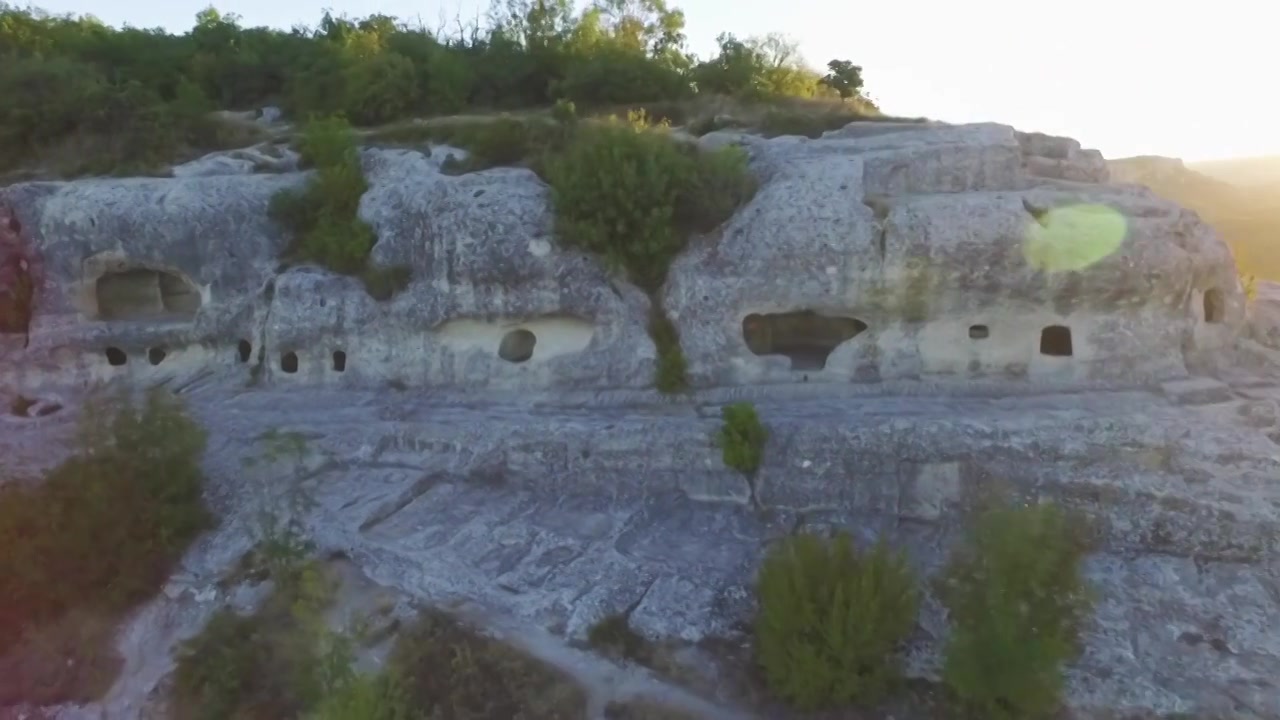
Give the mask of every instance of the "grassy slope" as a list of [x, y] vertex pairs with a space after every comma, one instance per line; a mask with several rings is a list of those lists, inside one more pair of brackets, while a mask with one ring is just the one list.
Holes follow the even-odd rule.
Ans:
[[[1280, 282], [1280, 162], [1276, 167], [1277, 179], [1269, 183], [1255, 183], [1250, 181], [1265, 176], [1260, 169], [1268, 160], [1260, 157], [1256, 164], [1244, 161], [1215, 164], [1214, 176], [1200, 172], [1193, 166], [1176, 173], [1165, 173], [1139, 180], [1158, 194], [1192, 209], [1218, 230], [1233, 250], [1241, 273]], [[1237, 168], [1234, 173], [1224, 171], [1232, 167]]]

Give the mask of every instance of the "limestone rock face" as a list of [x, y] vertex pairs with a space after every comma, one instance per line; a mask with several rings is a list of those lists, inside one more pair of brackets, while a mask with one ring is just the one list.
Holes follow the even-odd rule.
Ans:
[[[205, 497], [222, 522], [193, 545], [161, 593], [124, 621], [115, 640], [126, 668], [100, 702], [48, 710], [62, 720], [127, 720], [161, 715], [176, 648], [221, 608], [250, 609], [264, 588], [225, 586], [265, 509], [292, 513], [322, 557], [343, 557], [374, 583], [419, 602], [455, 609], [570, 673], [586, 687], [593, 706], [646, 697], [715, 720], [795, 717], [735, 685], [742, 659], [722, 650], [748, 642], [755, 572], [768, 545], [788, 533], [845, 530], [867, 544], [882, 537], [908, 552], [926, 598], [905, 658], [912, 677], [937, 680], [949, 619], [927, 585], [961, 535], [964, 515], [994, 490], [1021, 502], [1056, 501], [1096, 521], [1098, 544], [1085, 569], [1100, 598], [1066, 678], [1066, 718], [1096, 720], [1190, 714], [1207, 717], [1280, 718], [1280, 460], [1280, 287], [1263, 283], [1247, 310], [1231, 253], [1198, 217], [1136, 185], [1113, 184], [1102, 156], [1071, 141], [996, 125], [857, 123], [815, 139], [714, 132], [696, 142], [745, 147], [760, 188], [744, 208], [677, 258], [658, 300], [677, 328], [694, 385], [689, 395], [656, 401], [649, 298], [587, 256], [558, 246], [547, 186], [527, 169], [499, 168], [452, 177], [440, 171], [449, 149], [363, 151], [368, 189], [358, 211], [377, 233], [373, 265], [409, 268], [411, 282], [390, 300], [374, 300], [359, 279], [284, 261], [290, 240], [268, 216], [271, 197], [310, 178], [288, 165], [261, 167], [266, 151], [213, 155], [166, 177], [23, 184], [0, 189], [0, 478], [37, 477], [68, 453], [83, 387], [104, 381], [169, 388], [209, 432]], [[595, 622], [619, 614], [642, 636], [671, 644], [702, 683], [685, 688], [577, 647]], [[751, 400], [769, 433], [758, 473], [748, 478], [726, 467], [716, 440], [724, 404]], [[262, 463], [262, 437], [278, 430], [306, 439], [303, 459]]]
[[[589, 384], [621, 388], [650, 382], [653, 348], [645, 333], [643, 295], [612, 281], [593, 259], [556, 250], [545, 185], [527, 170], [499, 169], [458, 177], [445, 176], [426, 155], [404, 151], [369, 151], [364, 155], [370, 187], [360, 209], [381, 238], [372, 255], [378, 264], [408, 264], [415, 280], [391, 302], [379, 303], [366, 293], [359, 280], [311, 267], [281, 267], [288, 239], [268, 217], [269, 200], [278, 191], [302, 187], [308, 174], [196, 174], [170, 179], [101, 180], [21, 185], [0, 192], [0, 201], [23, 225], [22, 237], [45, 268], [36, 296], [30, 343], [17, 362], [2, 365], [13, 383], [39, 385], [51, 380], [129, 378], [149, 382], [213, 372], [269, 381], [464, 387]], [[509, 334], [534, 340], [524, 351], [499, 352]], [[5, 335], [5, 350], [17, 352], [23, 343]]]
[[[905, 125], [873, 127], [830, 133], [821, 140], [741, 138], [764, 182], [754, 199], [712, 237], [703, 238], [674, 265], [665, 300], [681, 331], [691, 370], [701, 383], [842, 382], [939, 375], [1070, 382], [1164, 378], [1185, 374], [1184, 353], [1228, 344], [1242, 321], [1243, 307], [1230, 250], [1194, 215], [1141, 189], [1108, 187], [1106, 163], [1070, 140], [1018, 133], [1000, 124], [936, 128]], [[835, 338], [794, 332], [795, 313], [810, 313], [860, 324], [856, 336]]]
[[[1110, 186], [1102, 156], [1071, 141], [996, 125], [857, 123], [815, 140], [712, 133], [703, 144], [746, 144], [761, 185], [753, 200], [713, 235], [697, 239], [674, 265], [662, 301], [679, 328], [695, 384], [706, 386], [798, 381], [842, 383], [932, 376], [1057, 384], [1162, 379], [1186, 375], [1188, 360], [1230, 343], [1244, 316], [1231, 253], [1196, 216], [1139, 188]], [[407, 290], [388, 302], [374, 301], [354, 279], [317, 268], [281, 265], [288, 239], [266, 214], [273, 193], [303, 185], [308, 174], [289, 170], [297, 158], [264, 147], [209, 157], [175, 169], [175, 177], [24, 184], [0, 190], [0, 208], [22, 228], [5, 247], [21, 243], [41, 270], [28, 337], [8, 334], [3, 347], [23, 358], [3, 366], [23, 384], [133, 376], [158, 381], [210, 373], [275, 382], [463, 388], [648, 387], [655, 352], [645, 330], [646, 301], [636, 289], [607, 275], [596, 260], [557, 246], [546, 186], [529, 170], [501, 168], [454, 177], [440, 173], [439, 157], [408, 150], [365, 150], [366, 192], [359, 212], [377, 231], [376, 264], [409, 266], [413, 279]]]

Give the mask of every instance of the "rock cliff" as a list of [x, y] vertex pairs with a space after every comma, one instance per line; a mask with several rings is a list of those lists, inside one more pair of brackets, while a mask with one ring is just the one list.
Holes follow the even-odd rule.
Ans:
[[[341, 552], [375, 581], [429, 602], [467, 601], [478, 616], [578, 674], [598, 705], [622, 695], [660, 695], [660, 685], [566, 646], [607, 613], [623, 612], [642, 635], [685, 643], [690, 665], [708, 666], [706, 639], [738, 639], [751, 612], [751, 578], [765, 543], [799, 529], [850, 528], [859, 538], [891, 537], [926, 574], [938, 568], [958, 531], [958, 514], [991, 487], [1080, 508], [1100, 522], [1101, 549], [1088, 563], [1101, 600], [1069, 679], [1069, 708], [1079, 719], [1184, 713], [1257, 718], [1280, 717], [1280, 623], [1277, 333], [1274, 313], [1248, 310], [1230, 251], [1196, 215], [1137, 186], [1112, 184], [1103, 158], [1071, 141], [992, 125], [858, 123], [814, 139], [713, 132], [697, 142], [745, 147], [760, 187], [750, 203], [679, 256], [660, 295], [687, 356], [694, 392], [673, 401], [650, 390], [656, 351], [646, 331], [649, 299], [587, 256], [558, 246], [546, 187], [531, 170], [500, 168], [454, 176], [441, 172], [440, 152], [368, 148], [361, 157], [369, 186], [359, 212], [376, 230], [375, 262], [412, 268], [409, 287], [385, 303], [370, 298], [356, 279], [279, 262], [287, 240], [266, 214], [271, 195], [306, 182], [308, 172], [215, 160], [168, 177], [21, 184], [0, 190], [0, 387], [24, 408], [7, 416], [0, 448], [13, 467], [34, 471], [53, 462], [74, 418], [75, 396], [90, 383], [117, 380], [181, 392], [209, 431], [210, 498], [226, 521], [191, 551], [167, 590], [120, 630], [127, 670], [101, 704], [61, 710], [65, 717], [135, 718], [171, 667], [170, 650], [231, 598], [216, 583], [250, 542], [246, 525], [271, 474], [242, 465], [266, 429], [296, 430], [309, 438], [304, 482], [317, 502], [302, 518], [322, 551]], [[713, 437], [721, 404], [752, 398], [771, 432], [762, 469], [751, 482], [722, 465]], [[665, 695], [707, 717], [783, 717], [777, 709], [747, 707], [722, 676], [709, 677], [699, 691]], [[930, 597], [909, 651], [912, 673], [934, 678], [947, 618]]]

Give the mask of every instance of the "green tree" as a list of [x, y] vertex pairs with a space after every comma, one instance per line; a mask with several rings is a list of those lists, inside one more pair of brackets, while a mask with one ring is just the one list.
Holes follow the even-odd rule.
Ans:
[[863, 80], [861, 76], [862, 67], [853, 65], [851, 61], [846, 60], [832, 59], [827, 65], [829, 72], [822, 78], [821, 82], [838, 93], [843, 100], [859, 95], [863, 86]]

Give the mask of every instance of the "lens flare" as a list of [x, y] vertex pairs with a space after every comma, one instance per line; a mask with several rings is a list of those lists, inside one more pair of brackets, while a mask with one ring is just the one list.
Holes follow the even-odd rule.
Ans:
[[1060, 207], [1047, 211], [1037, 221], [1029, 223], [1023, 245], [1024, 258], [1034, 268], [1054, 272], [1081, 270], [1101, 261], [1115, 252], [1125, 240], [1128, 228], [1126, 218], [1118, 211], [1108, 206], [1099, 204], [1081, 204]]

